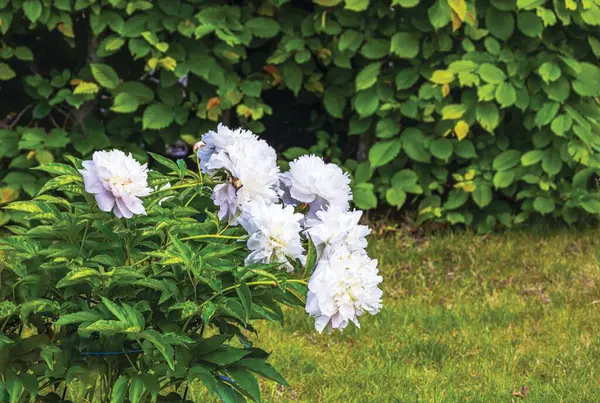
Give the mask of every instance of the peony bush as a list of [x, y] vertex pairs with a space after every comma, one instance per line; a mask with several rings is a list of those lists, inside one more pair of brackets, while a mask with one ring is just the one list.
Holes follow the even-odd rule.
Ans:
[[363, 313], [376, 314], [382, 306], [377, 263], [366, 254], [368, 227], [360, 224], [361, 212], [350, 210], [350, 179], [339, 167], [314, 156], [303, 156], [292, 162], [288, 172], [280, 173], [273, 148], [250, 132], [219, 125], [217, 130], [206, 133], [194, 147], [193, 170], [182, 160], [174, 161], [152, 153], [162, 172], [151, 170], [120, 150], [94, 152], [92, 159], [84, 162], [69, 156], [71, 164], [49, 163], [35, 168], [53, 175], [33, 200], [13, 202], [5, 208], [21, 214], [26, 225], [8, 227], [13, 235], [0, 239], [0, 401], [94, 401], [98, 402], [199, 401], [206, 392], [227, 401], [261, 400], [257, 375], [286, 385], [284, 378], [266, 360], [269, 354], [252, 343], [253, 321], [283, 322], [282, 306], [303, 307], [313, 319], [318, 332], [344, 329], [351, 321], [357, 326]]

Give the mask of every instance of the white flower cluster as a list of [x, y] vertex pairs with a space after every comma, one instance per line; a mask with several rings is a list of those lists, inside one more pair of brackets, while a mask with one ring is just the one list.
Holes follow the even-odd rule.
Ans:
[[[352, 198], [349, 176], [337, 165], [325, 162], [322, 158], [312, 155], [303, 156], [290, 163], [289, 172], [280, 173], [276, 163], [276, 153], [268, 144], [251, 133], [240, 129], [234, 131], [220, 124], [217, 131], [207, 133], [196, 147], [202, 171], [210, 176], [224, 172], [226, 183], [215, 186], [213, 200], [219, 208], [219, 217], [242, 225], [250, 236], [246, 244], [250, 252], [245, 263], [281, 263], [289, 271], [294, 269], [288, 259], [305, 261], [302, 237], [310, 237], [317, 249], [319, 261], [310, 280], [306, 309], [316, 320], [316, 327], [319, 332], [345, 328], [351, 320], [358, 326], [358, 317], [365, 312], [376, 314], [381, 307], [382, 292], [378, 287], [382, 280], [378, 273], [376, 260], [369, 259], [365, 249], [367, 245], [366, 236], [371, 232], [367, 226], [359, 225], [362, 211], [349, 211], [349, 203]], [[307, 211], [306, 215], [297, 213], [295, 209]]]
[[[241, 129], [232, 130], [220, 124], [217, 130], [206, 133], [194, 148], [199, 159], [201, 172], [223, 182], [214, 187], [212, 198], [219, 211], [218, 216], [232, 225], [240, 224], [248, 233], [247, 246], [250, 252], [245, 261], [247, 265], [255, 263], [280, 263], [290, 272], [295, 261], [305, 264], [306, 260], [303, 239], [311, 239], [316, 248], [318, 260], [314, 272], [309, 280], [306, 311], [315, 318], [317, 331], [343, 329], [352, 321], [359, 327], [358, 319], [365, 311], [374, 314], [380, 310], [382, 293], [378, 287], [382, 280], [378, 273], [376, 260], [370, 259], [365, 250], [370, 229], [358, 223], [363, 212], [348, 210], [352, 196], [349, 176], [337, 166], [313, 155], [303, 156], [290, 163], [290, 171], [280, 174], [275, 150], [252, 133]], [[147, 186], [148, 170], [131, 156], [117, 150], [95, 152], [92, 161], [83, 162], [82, 174], [86, 191], [94, 195], [99, 208], [104, 211], [113, 211], [117, 217], [131, 218], [134, 214], [147, 214], [140, 198], [154, 192]], [[159, 190], [169, 188], [169, 183]], [[170, 198], [160, 199], [159, 204]]]

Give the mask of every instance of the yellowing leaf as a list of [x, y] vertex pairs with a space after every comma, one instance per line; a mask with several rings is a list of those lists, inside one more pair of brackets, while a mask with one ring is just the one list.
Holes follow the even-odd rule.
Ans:
[[157, 66], [159, 62], [159, 59], [157, 58], [150, 58], [147, 62], [146, 66], [148, 70], [154, 70]]
[[450, 86], [448, 84], [444, 84], [442, 87], [442, 93], [445, 98], [450, 92]]
[[456, 124], [454, 131], [459, 141], [465, 138], [467, 135], [469, 131], [469, 125], [463, 119]]
[[454, 10], [452, 10], [451, 15], [451, 19], [452, 23], [453, 31], [457, 31], [462, 25], [462, 21], [458, 16]]
[[219, 97], [213, 97], [208, 100], [206, 108], [209, 111], [214, 108], [220, 105], [221, 103], [221, 101]]
[[467, 5], [465, 0], [448, 0], [448, 3], [452, 9], [453, 13], [454, 12], [461, 22], [465, 20], [466, 15], [467, 11]]
[[442, 118], [443, 120], [447, 120], [460, 119], [464, 114], [466, 110], [465, 106], [461, 104], [453, 104], [445, 106], [442, 110]]
[[475, 183], [471, 181], [467, 182], [464, 182], [462, 185], [463, 190], [466, 192], [471, 193], [475, 191], [476, 187]]
[[14, 189], [10, 188], [1, 188], [0, 191], [0, 204], [3, 204], [11, 202], [19, 198], [19, 192]]
[[577, 9], [577, 2], [574, 0], [565, 0], [565, 4], [566, 8], [572, 11], [578, 10]]
[[452, 72], [445, 70], [437, 70], [435, 71], [434, 71], [430, 80], [434, 83], [439, 84], [447, 84], [451, 83], [454, 79], [454, 75]]
[[160, 64], [166, 69], [173, 72], [177, 65], [177, 63], [175, 59], [171, 57], [166, 57], [159, 60]]
[[475, 175], [475, 171], [473, 169], [469, 169], [471, 170], [468, 170], [464, 177], [465, 177], [466, 180], [470, 181], [474, 179]]
[[99, 87], [97, 84], [89, 82], [82, 81], [79, 85], [74, 89], [73, 94], [94, 94], [98, 92], [99, 91]]
[[65, 36], [71, 38], [75, 38], [74, 33], [72, 25], [67, 25], [63, 23], [59, 23], [57, 27], [58, 30]]

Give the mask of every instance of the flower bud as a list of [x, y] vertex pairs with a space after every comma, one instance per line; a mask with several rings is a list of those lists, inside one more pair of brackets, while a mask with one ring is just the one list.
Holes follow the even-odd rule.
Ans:
[[202, 141], [199, 141], [193, 145], [193, 151], [196, 152], [201, 148], [202, 148], [207, 144]]
[[240, 179], [236, 178], [233, 178], [231, 182], [232, 186], [237, 190], [239, 190], [243, 185]]
[[302, 214], [307, 214], [310, 209], [310, 205], [307, 203], [302, 203], [297, 207], [296, 212]]

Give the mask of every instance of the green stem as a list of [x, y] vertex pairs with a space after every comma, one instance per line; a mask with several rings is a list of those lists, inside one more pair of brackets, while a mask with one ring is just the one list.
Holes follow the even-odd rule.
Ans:
[[243, 238], [243, 236], [228, 236], [216, 234], [206, 234], [204, 235], [198, 235], [186, 237], [180, 239], [181, 241], [199, 239], [208, 239], [212, 238], [223, 239], [231, 239], [238, 240]]

